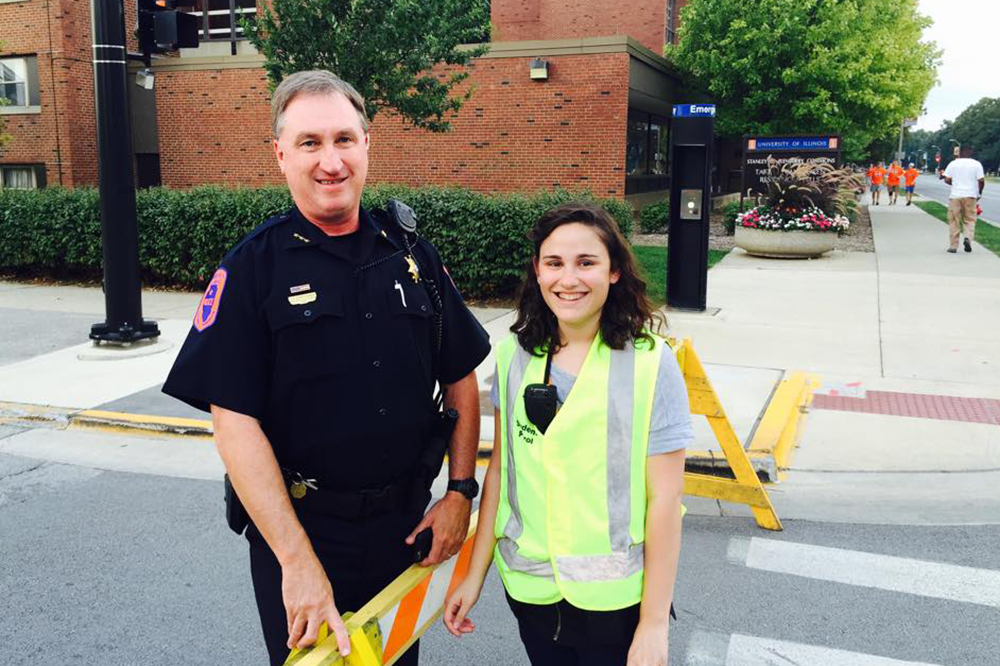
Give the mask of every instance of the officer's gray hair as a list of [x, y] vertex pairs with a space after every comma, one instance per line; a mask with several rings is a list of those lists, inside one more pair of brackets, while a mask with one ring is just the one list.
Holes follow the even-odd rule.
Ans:
[[365, 110], [365, 103], [363, 98], [353, 86], [327, 70], [308, 70], [294, 73], [283, 79], [273, 92], [271, 102], [271, 125], [274, 138], [279, 138], [283, 126], [285, 109], [297, 95], [308, 95], [341, 94], [350, 102], [357, 112], [362, 129], [367, 134], [369, 123]]

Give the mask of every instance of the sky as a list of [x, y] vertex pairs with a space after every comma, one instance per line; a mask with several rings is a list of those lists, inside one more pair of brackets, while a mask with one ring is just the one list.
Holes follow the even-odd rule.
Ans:
[[934, 25], [924, 31], [924, 39], [936, 42], [939, 49], [944, 51], [938, 73], [939, 82], [930, 92], [925, 103], [926, 113], [918, 119], [916, 129], [937, 130], [944, 120], [953, 120], [967, 107], [985, 97], [1000, 97], [1000, 0], [919, 0], [919, 12], [933, 19]]

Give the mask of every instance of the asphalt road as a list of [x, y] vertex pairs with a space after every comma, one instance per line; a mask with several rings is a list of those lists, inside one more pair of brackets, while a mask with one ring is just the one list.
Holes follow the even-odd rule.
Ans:
[[[950, 192], [950, 187], [933, 175], [920, 175], [917, 180], [915, 192], [923, 196], [947, 205]], [[1000, 184], [993, 182], [987, 181], [980, 203], [983, 209], [983, 219], [1000, 224]], [[903, 199], [902, 193], [899, 199]]]
[[[221, 482], [103, 471], [0, 454], [0, 665], [15, 666], [66, 663], [106, 666], [173, 666], [265, 663], [250, 583], [245, 542], [224, 526]], [[1000, 625], [1000, 526], [881, 526], [785, 521], [785, 532], [773, 533], [758, 529], [749, 518], [687, 517], [675, 600], [680, 619], [672, 627], [670, 663], [676, 666], [758, 666], [776, 664], [904, 666], [912, 665], [996, 666], [998, 650], [995, 628]], [[438, 666], [507, 666], [527, 663], [496, 574], [492, 574], [475, 612], [476, 634], [455, 640], [437, 625], [422, 641], [422, 664]], [[18, 430], [0, 425], [0, 440]]]

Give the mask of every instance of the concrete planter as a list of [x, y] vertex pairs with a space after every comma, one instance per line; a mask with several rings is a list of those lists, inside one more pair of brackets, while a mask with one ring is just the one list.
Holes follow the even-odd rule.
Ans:
[[734, 244], [748, 253], [755, 256], [778, 258], [812, 258], [819, 257], [835, 248], [837, 232], [765, 230], [736, 226]]

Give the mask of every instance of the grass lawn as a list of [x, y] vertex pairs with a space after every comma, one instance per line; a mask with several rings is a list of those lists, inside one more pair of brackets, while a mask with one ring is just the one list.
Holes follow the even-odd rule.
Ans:
[[[975, 230], [975, 240], [998, 256], [1000, 256], [1000, 228], [995, 227], [978, 218]], [[947, 207], [942, 204], [931, 201], [914, 201], [915, 205], [947, 224]]]
[[[666, 301], [667, 248], [656, 246], [633, 246], [633, 250], [640, 265], [640, 269], [647, 284], [647, 294], [657, 307], [662, 306]], [[708, 267], [710, 268], [720, 261], [730, 251], [726, 250], [710, 250], [708, 257]]]

